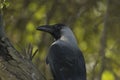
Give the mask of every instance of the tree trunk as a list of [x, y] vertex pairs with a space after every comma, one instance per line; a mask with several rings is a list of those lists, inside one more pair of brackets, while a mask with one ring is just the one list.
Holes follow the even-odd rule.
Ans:
[[8, 38], [5, 35], [3, 25], [2, 12], [0, 12], [0, 80], [45, 80], [45, 78], [43, 76], [35, 66], [32, 62], [33, 61], [29, 58], [27, 58], [19, 53], [13, 46], [10, 42]]

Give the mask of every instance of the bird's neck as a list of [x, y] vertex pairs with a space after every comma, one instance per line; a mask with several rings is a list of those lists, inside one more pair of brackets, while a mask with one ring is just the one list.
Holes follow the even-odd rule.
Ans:
[[63, 31], [63, 34], [62, 32], [60, 40], [67, 42], [73, 46], [77, 46], [77, 42], [72, 31], [69, 29], [67, 31]]

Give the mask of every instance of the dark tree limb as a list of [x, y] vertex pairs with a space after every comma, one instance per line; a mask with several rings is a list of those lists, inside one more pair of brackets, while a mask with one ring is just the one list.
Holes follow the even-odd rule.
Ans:
[[99, 51], [101, 63], [100, 70], [98, 77], [98, 80], [102, 80], [102, 75], [106, 67], [106, 55], [105, 57], [106, 51], [105, 50], [107, 46], [106, 44], [107, 40], [107, 31], [108, 27], [107, 29], [108, 25], [107, 26], [108, 22], [108, 12], [109, 0], [107, 0], [107, 8], [104, 19], [104, 25], [103, 30], [101, 35], [100, 44], [101, 44], [100, 47], [100, 51]]
[[5, 36], [3, 25], [2, 14], [3, 14], [1, 10], [0, 12], [0, 38], [4, 36]]
[[0, 12], [0, 80], [45, 80], [45, 78], [43, 76], [35, 66], [32, 62], [31, 59], [26, 58], [25, 56], [23, 57], [13, 46], [10, 42], [8, 38], [5, 35], [3, 24], [2, 12]]

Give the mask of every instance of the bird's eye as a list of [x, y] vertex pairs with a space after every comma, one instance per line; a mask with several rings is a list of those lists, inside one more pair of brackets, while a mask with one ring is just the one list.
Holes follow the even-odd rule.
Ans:
[[56, 25], [55, 28], [55, 30], [59, 31], [61, 28], [61, 26]]
[[62, 24], [56, 24], [55, 26], [55, 30], [60, 31], [64, 25]]

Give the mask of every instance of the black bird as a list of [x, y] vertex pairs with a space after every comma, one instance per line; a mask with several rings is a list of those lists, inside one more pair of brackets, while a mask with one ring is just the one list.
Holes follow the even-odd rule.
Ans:
[[49, 33], [55, 38], [55, 42], [52, 43], [49, 49], [48, 55], [46, 61], [48, 65], [49, 63], [54, 79], [55, 80], [86, 80], [86, 70], [84, 58], [81, 51], [80, 50], [78, 46], [75, 38], [73, 33], [70, 28], [63, 24], [56, 24], [54, 25], [46, 25], [40, 26], [36, 29], [39, 30], [44, 31]]

